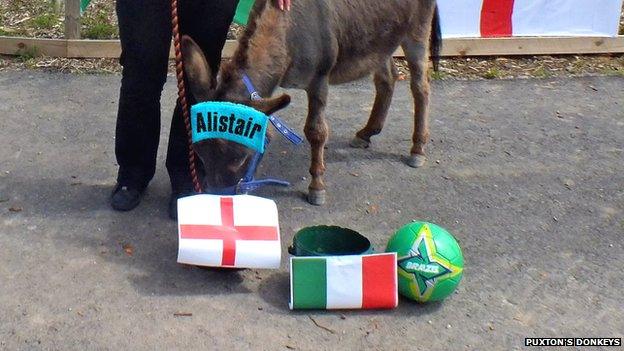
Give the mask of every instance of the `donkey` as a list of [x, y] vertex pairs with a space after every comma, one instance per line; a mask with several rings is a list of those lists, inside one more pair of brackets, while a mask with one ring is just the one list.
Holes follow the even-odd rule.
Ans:
[[[244, 72], [250, 77], [261, 96], [270, 97], [278, 86], [306, 90], [308, 99], [308, 113], [304, 129], [305, 135], [311, 146], [311, 161], [308, 200], [313, 206], [325, 203], [326, 187], [322, 178], [326, 169], [324, 162], [324, 147], [330, 131], [324, 117], [329, 85], [349, 82], [373, 73], [376, 92], [373, 108], [367, 124], [357, 132], [350, 145], [357, 148], [368, 148], [371, 142], [371, 137], [381, 132], [387, 115], [398, 74], [392, 60], [392, 54], [399, 46], [403, 49], [411, 74], [411, 89], [414, 101], [414, 128], [410, 155], [406, 163], [412, 167], [421, 167], [425, 162], [425, 145], [429, 138], [428, 123], [428, 111], [430, 88], [427, 74], [429, 50], [434, 58], [438, 57], [441, 44], [439, 18], [435, 0], [294, 0], [290, 12], [279, 11], [271, 0], [256, 0], [248, 25], [238, 42], [238, 47], [232, 60], [222, 66], [217, 78], [216, 72], [207, 62], [201, 50], [190, 37], [184, 36], [181, 43], [186, 73], [191, 92], [197, 101], [217, 100], [241, 103], [271, 114], [287, 106], [291, 100], [287, 94], [253, 102], [242, 80]], [[251, 160], [252, 151], [240, 145], [220, 139], [214, 139], [195, 144], [194, 148], [206, 167], [205, 188], [231, 186], [241, 179]]]

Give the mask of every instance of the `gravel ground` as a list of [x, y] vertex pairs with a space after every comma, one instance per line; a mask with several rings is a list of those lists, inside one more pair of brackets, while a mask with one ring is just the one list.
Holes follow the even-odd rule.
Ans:
[[[26, 70], [0, 72], [0, 182], [0, 349], [123, 350], [232, 350], [523, 350], [524, 337], [624, 337], [624, 273], [621, 268], [624, 257], [624, 77], [599, 77], [466, 81], [460, 80], [434, 81], [432, 88], [431, 139], [428, 149], [429, 162], [421, 169], [410, 169], [400, 159], [409, 151], [412, 105], [408, 83], [398, 82], [385, 129], [367, 150], [348, 148], [348, 141], [368, 117], [375, 88], [366, 80], [330, 88], [328, 115], [331, 134], [326, 152], [328, 203], [320, 208], [308, 205], [302, 197], [308, 184], [309, 146], [293, 147], [279, 137], [271, 145], [258, 174], [288, 179], [293, 187], [264, 189], [257, 194], [274, 199], [279, 207], [283, 249], [301, 227], [318, 224], [334, 224], [352, 228], [368, 236], [380, 250], [394, 230], [414, 219], [428, 220], [448, 228], [461, 243], [466, 263], [465, 274], [456, 294], [441, 303], [419, 305], [403, 299], [397, 309], [388, 311], [288, 311], [288, 271], [285, 251], [281, 269], [220, 272], [176, 264], [177, 241], [176, 224], [165, 215], [169, 189], [163, 158], [176, 88], [171, 77], [163, 94], [162, 140], [157, 173], [140, 207], [128, 213], [113, 212], [107, 203], [116, 172], [113, 142], [119, 75], [79, 75]], [[305, 93], [292, 90], [292, 105], [280, 113], [295, 129], [303, 130], [306, 106]]]

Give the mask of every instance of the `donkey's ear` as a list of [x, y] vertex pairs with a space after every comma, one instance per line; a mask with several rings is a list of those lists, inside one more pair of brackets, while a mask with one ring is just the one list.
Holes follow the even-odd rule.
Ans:
[[270, 115], [288, 106], [291, 100], [290, 96], [286, 94], [282, 94], [281, 96], [273, 98], [267, 99], [256, 100], [251, 102], [251, 106], [256, 109], [266, 114], [266, 115]]
[[198, 102], [211, 100], [214, 96], [214, 91], [216, 87], [216, 80], [210, 67], [201, 49], [192, 38], [184, 34], [181, 39], [181, 48], [184, 65], [185, 74], [190, 86], [190, 91]]

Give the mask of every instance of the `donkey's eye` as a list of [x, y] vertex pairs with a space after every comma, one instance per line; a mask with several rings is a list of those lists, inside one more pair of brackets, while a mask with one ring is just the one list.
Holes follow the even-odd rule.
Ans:
[[245, 160], [245, 155], [237, 155], [231, 158], [231, 163], [241, 167]]

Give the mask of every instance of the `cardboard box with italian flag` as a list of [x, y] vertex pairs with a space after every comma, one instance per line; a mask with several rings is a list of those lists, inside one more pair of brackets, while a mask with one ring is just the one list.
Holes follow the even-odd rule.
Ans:
[[217, 267], [256, 268], [279, 268], [281, 260], [281, 253], [280, 236], [277, 207], [274, 201], [259, 197], [247, 195], [221, 196], [202, 194], [178, 199], [178, 226], [179, 240], [178, 263]]
[[398, 304], [397, 273], [397, 258], [396, 253], [383, 253], [381, 254], [316, 257], [291, 257], [290, 266], [291, 300], [289, 305], [291, 309], [384, 309], [395, 308]]

